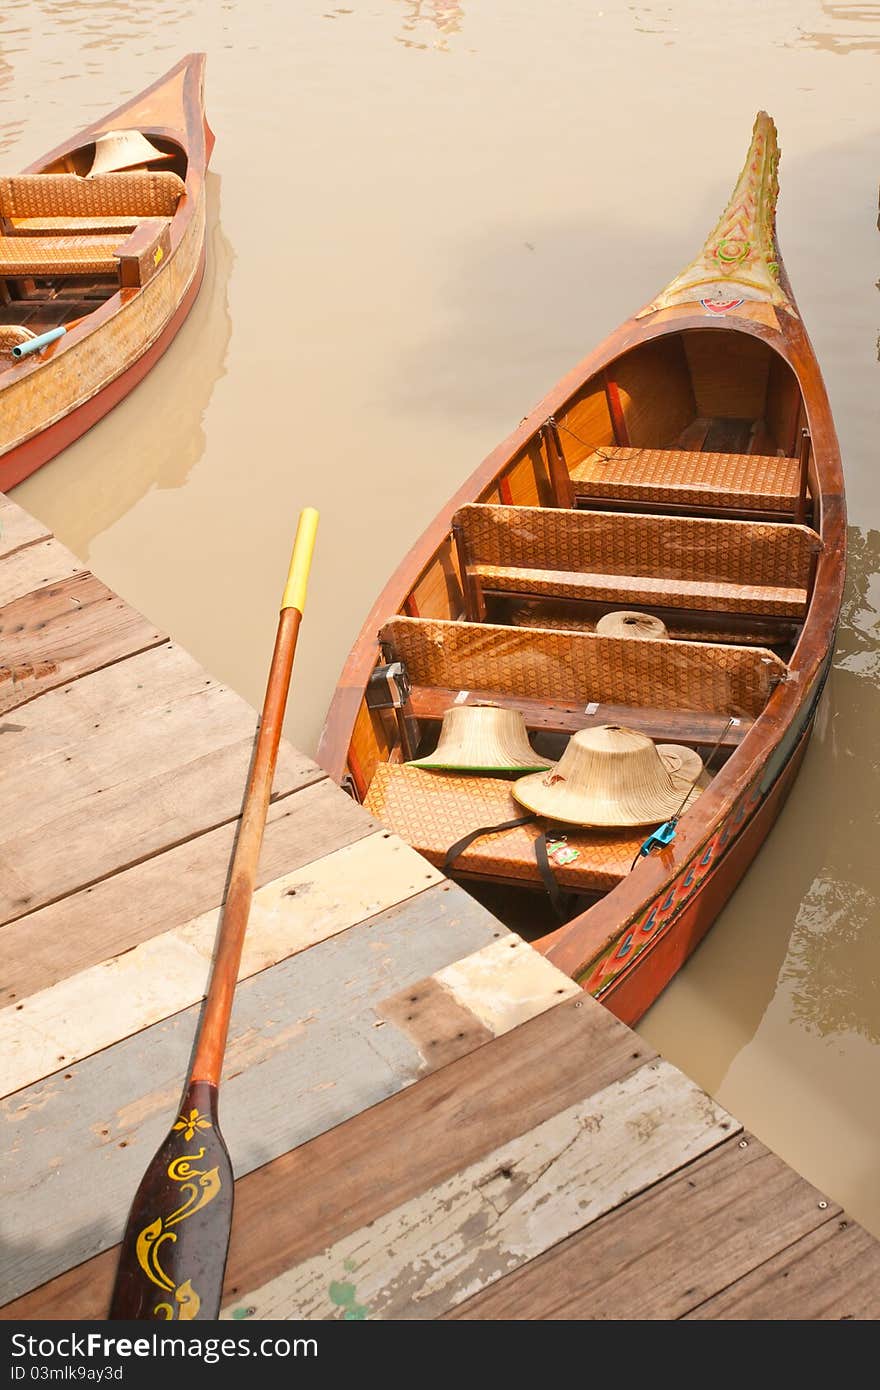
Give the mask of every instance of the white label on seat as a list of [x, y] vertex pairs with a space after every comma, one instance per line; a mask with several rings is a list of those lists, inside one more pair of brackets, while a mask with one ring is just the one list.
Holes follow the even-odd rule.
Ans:
[[585, 714], [589, 716], [595, 715], [598, 711], [600, 705], [596, 702], [590, 702], [585, 708]]
[[465, 703], [469, 696], [470, 692], [462, 689], [454, 699], [453, 704], [457, 705]]

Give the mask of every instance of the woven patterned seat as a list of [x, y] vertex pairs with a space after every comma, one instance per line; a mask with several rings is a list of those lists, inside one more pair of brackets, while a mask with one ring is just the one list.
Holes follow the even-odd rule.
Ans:
[[[528, 813], [512, 797], [510, 780], [439, 773], [402, 765], [379, 764], [365, 800], [368, 811], [436, 866], [442, 867], [448, 848], [467, 833], [481, 826], [502, 823]], [[583, 891], [604, 891], [613, 888], [628, 873], [647, 831], [639, 828], [613, 831], [579, 830], [566, 825], [559, 832], [579, 857], [568, 865], [554, 865], [554, 876], [562, 887]], [[479, 838], [457, 858], [452, 869], [486, 878], [506, 878], [542, 885], [533, 845], [541, 829], [551, 830], [549, 823], [539, 822]]]
[[135, 230], [142, 219], [136, 217], [108, 216], [76, 217], [69, 216], [21, 218], [12, 219], [12, 229], [16, 234], [73, 235], [93, 233], [110, 234], [118, 233], [126, 235]]
[[755, 511], [795, 512], [799, 485], [799, 463], [796, 458], [771, 456], [609, 446], [597, 450], [572, 468], [571, 475], [576, 498], [617, 500]]
[[821, 542], [805, 525], [583, 511], [554, 508], [501, 506], [476, 503], [460, 508], [453, 521], [462, 569], [469, 581], [469, 615], [477, 617], [474, 589], [555, 596], [634, 607], [645, 606], [684, 608], [722, 613], [798, 617], [805, 611], [812, 562]]
[[7, 277], [82, 275], [117, 275], [119, 264], [114, 253], [126, 238], [120, 235], [108, 238], [85, 236], [61, 237], [25, 236], [0, 236], [0, 276]]
[[55, 217], [70, 218], [92, 217], [96, 218], [121, 217], [141, 219], [145, 217], [172, 217], [185, 190], [184, 182], [174, 172], [131, 170], [104, 174], [93, 178], [82, 178], [72, 174], [34, 174], [0, 178], [0, 216], [6, 219]]
[[538, 701], [549, 698], [584, 706], [591, 702], [670, 710], [686, 710], [755, 718], [762, 710], [775, 682], [785, 677], [786, 666], [775, 654], [758, 647], [739, 647], [720, 644], [607, 637], [592, 633], [513, 628], [489, 624], [397, 617], [383, 626], [379, 636], [395, 659], [403, 661], [413, 685], [496, 692]]

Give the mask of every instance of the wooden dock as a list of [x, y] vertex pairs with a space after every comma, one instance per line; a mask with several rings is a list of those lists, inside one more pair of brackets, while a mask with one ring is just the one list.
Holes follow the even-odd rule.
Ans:
[[[239, 1181], [223, 1315], [232, 1318], [873, 1318], [880, 1315], [880, 1246], [638, 1037], [337, 789], [311, 760], [286, 746], [281, 755], [234, 1015], [222, 1094], [222, 1122]], [[128, 1204], [178, 1101], [205, 981], [255, 726], [254, 711], [91, 574], [15, 503], [0, 498], [0, 947], [4, 1221], [0, 1302], [4, 1319], [104, 1318]]]

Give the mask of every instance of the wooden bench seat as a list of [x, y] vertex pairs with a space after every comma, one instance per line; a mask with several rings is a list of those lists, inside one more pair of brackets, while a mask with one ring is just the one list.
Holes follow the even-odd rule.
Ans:
[[587, 706], [550, 698], [537, 700], [488, 689], [461, 691], [451, 687], [411, 686], [408, 713], [421, 722], [439, 721], [453, 705], [491, 703], [520, 711], [530, 731], [570, 734], [582, 729], [618, 723], [658, 741], [713, 747], [720, 742], [721, 747], [732, 748], [739, 744], [754, 722], [750, 716], [739, 716], [731, 726], [729, 717], [715, 713], [645, 708], [624, 704], [590, 702]]
[[485, 565], [470, 567], [470, 573], [478, 579], [484, 592], [516, 593], [577, 599], [629, 607], [657, 607], [684, 608], [709, 612], [762, 614], [771, 617], [802, 617], [806, 600], [806, 589], [741, 584], [712, 581], [582, 573], [568, 571]]
[[54, 216], [11, 219], [11, 226], [14, 233], [19, 234], [60, 236], [90, 234], [96, 233], [105, 235], [116, 234], [126, 235], [135, 230], [142, 219], [137, 217], [107, 216], [90, 217]]
[[815, 560], [822, 542], [810, 528], [793, 524], [532, 507], [519, 507], [474, 503], [458, 509], [452, 524], [465, 591], [466, 613], [472, 620], [485, 618], [485, 593], [522, 594], [604, 603], [616, 606], [679, 609], [691, 612], [759, 616], [774, 619], [804, 616]]
[[65, 276], [70, 275], [117, 275], [119, 266], [115, 253], [124, 240], [124, 236], [53, 236], [18, 235], [12, 236], [0, 236], [0, 277], [12, 278]]
[[44, 237], [33, 235], [0, 236], [0, 277], [16, 278], [34, 276], [45, 278], [72, 276], [108, 275], [116, 277], [122, 287], [135, 288], [146, 283], [165, 263], [171, 249], [169, 220], [165, 218], [143, 218], [131, 233], [112, 236], [60, 236]]
[[386, 623], [378, 634], [388, 659], [404, 662], [411, 685], [456, 691], [488, 691], [537, 703], [560, 702], [584, 711], [589, 704], [655, 711], [724, 716], [720, 728], [732, 716], [753, 719], [761, 712], [775, 684], [786, 677], [786, 666], [776, 655], [766, 649], [720, 644], [607, 637], [593, 633], [528, 628], [399, 616]]
[[[510, 780], [435, 772], [399, 764], [379, 764], [364, 803], [369, 812], [437, 867], [442, 867], [448, 848], [473, 829], [518, 818], [528, 812], [512, 797]], [[608, 892], [627, 875], [648, 831], [641, 827], [609, 831], [575, 829], [567, 825], [558, 831], [579, 857], [569, 865], [554, 865], [554, 875], [562, 888], [583, 892]], [[543, 888], [533, 844], [546, 822], [539, 822], [479, 838], [455, 860], [454, 872], [480, 878], [530, 883]]]
[[174, 171], [125, 170], [110, 172], [93, 177], [80, 177], [71, 173], [55, 174], [31, 174], [0, 177], [0, 216], [7, 226], [19, 219], [70, 218], [117, 218], [173, 217], [185, 192], [185, 184]]
[[801, 469], [798, 458], [776, 456], [629, 447], [608, 445], [594, 451], [570, 470], [575, 499], [579, 503], [626, 501], [648, 507], [654, 504], [712, 510], [726, 509], [747, 512], [793, 514], [797, 508]]

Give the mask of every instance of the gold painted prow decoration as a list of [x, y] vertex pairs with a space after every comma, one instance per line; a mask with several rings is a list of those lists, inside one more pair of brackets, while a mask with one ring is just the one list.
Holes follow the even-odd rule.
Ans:
[[703, 302], [709, 308], [739, 301], [756, 301], [782, 307], [794, 315], [794, 306], [779, 281], [780, 261], [775, 229], [779, 154], [776, 127], [769, 115], [762, 111], [756, 117], [751, 143], [745, 164], [726, 208], [699, 254], [637, 317], [691, 302]]

